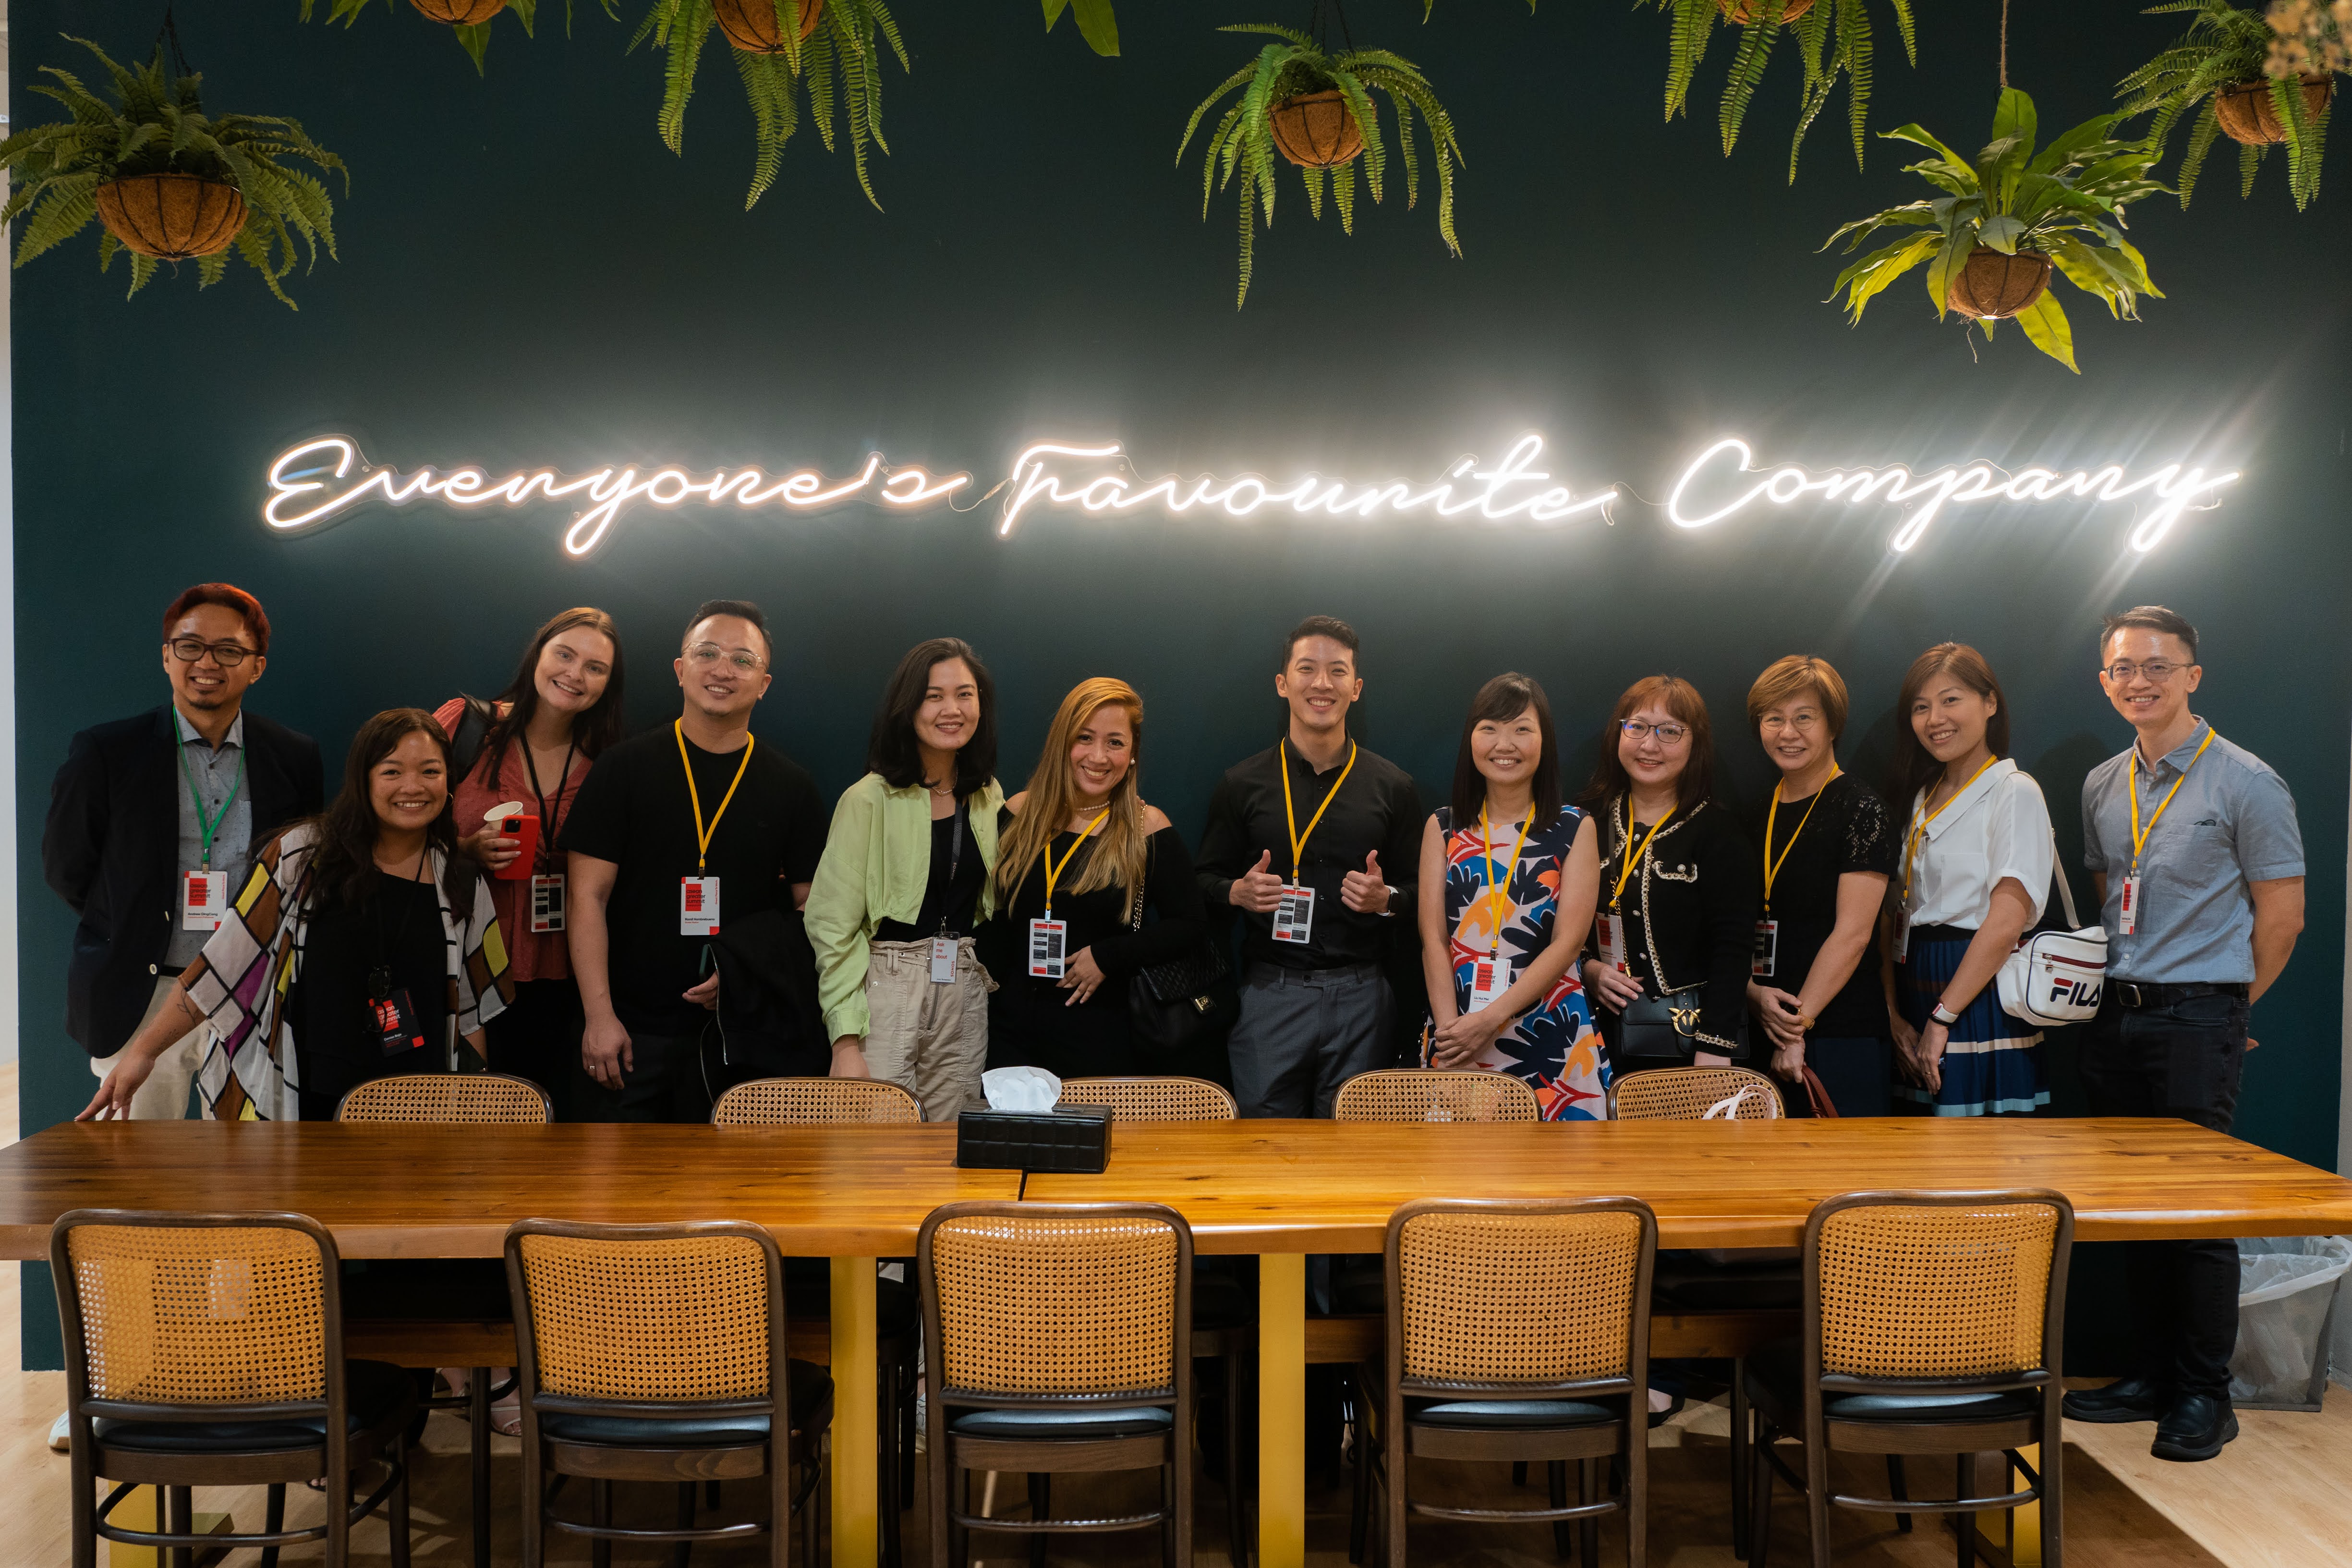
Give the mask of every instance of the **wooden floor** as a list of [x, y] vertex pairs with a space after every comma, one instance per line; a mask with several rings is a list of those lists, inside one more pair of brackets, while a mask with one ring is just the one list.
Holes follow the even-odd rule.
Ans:
[[[2069, 1563], [2083, 1568], [2352, 1568], [2352, 1394], [2337, 1390], [2322, 1415], [2246, 1413], [2242, 1437], [2208, 1465], [2168, 1465], [2147, 1456], [2148, 1426], [2070, 1427], [2068, 1435]], [[61, 1373], [16, 1373], [19, 1271], [0, 1268], [0, 1510], [10, 1522], [0, 1535], [0, 1566], [67, 1563], [68, 1461], [46, 1448], [47, 1429], [63, 1405]], [[1654, 1436], [1650, 1560], [1661, 1568], [1732, 1568], [1726, 1491], [1727, 1412], [1720, 1404], [1696, 1407]], [[423, 1568], [458, 1568], [467, 1561], [464, 1428], [451, 1416], [435, 1415], [415, 1467], [415, 1560]], [[1411, 1533], [1414, 1562], [1504, 1568], [1555, 1563], [1549, 1530], [1539, 1527], [1475, 1527], [1419, 1521]], [[1923, 1514], [1906, 1537], [1875, 1516], [1843, 1513], [1836, 1519], [1838, 1563], [1854, 1568], [1925, 1568], [1955, 1563], [1957, 1544], [1939, 1519]], [[1514, 1491], [1500, 1468], [1425, 1464], [1416, 1469], [1415, 1491], [1454, 1493], [1474, 1506], [1527, 1506], [1538, 1495]], [[1321, 1568], [1346, 1563], [1347, 1489], [1337, 1484], [1309, 1495], [1308, 1560]], [[1157, 1558], [1148, 1537], [1065, 1537], [1051, 1554], [1055, 1563], [1126, 1564]], [[514, 1440], [498, 1441], [496, 1562], [518, 1563], [515, 1520], [519, 1471]], [[1205, 1476], [1197, 1487], [1196, 1565], [1224, 1564], [1223, 1497]], [[1776, 1496], [1773, 1561], [1791, 1567], [1808, 1559], [1804, 1511], [1784, 1490]], [[258, 1493], [198, 1492], [198, 1510], [227, 1510], [250, 1529], [259, 1521]], [[695, 1552], [705, 1567], [765, 1561], [761, 1548], [747, 1543]], [[388, 1562], [383, 1524], [373, 1521], [358, 1534], [356, 1562], [372, 1567]], [[985, 1562], [1011, 1568], [1028, 1560], [1021, 1537], [981, 1541]], [[929, 1568], [920, 1500], [907, 1516], [908, 1563]], [[1016, 1518], [1026, 1510], [1019, 1478], [1004, 1477], [990, 1511]], [[13, 1128], [16, 1068], [0, 1067], [0, 1129]], [[666, 1488], [628, 1510], [648, 1523], [670, 1506]], [[289, 1524], [315, 1519], [318, 1497], [299, 1491], [289, 1501]], [[1056, 1512], [1084, 1505], [1088, 1494], [1073, 1480], [1057, 1489]], [[558, 1540], [551, 1562], [587, 1563], [585, 1544]], [[741, 1485], [720, 1516], [736, 1519], [760, 1505]], [[1622, 1563], [1622, 1534], [1604, 1529], [1602, 1563]], [[1914, 1493], [1932, 1498], [1937, 1480], [1915, 1464]], [[1873, 1474], [1859, 1466], [1843, 1484], [1855, 1491], [1873, 1488]], [[320, 1561], [314, 1547], [285, 1552], [287, 1564]], [[667, 1562], [667, 1556], [615, 1554], [615, 1563]], [[257, 1562], [257, 1552], [227, 1559], [236, 1568]]]

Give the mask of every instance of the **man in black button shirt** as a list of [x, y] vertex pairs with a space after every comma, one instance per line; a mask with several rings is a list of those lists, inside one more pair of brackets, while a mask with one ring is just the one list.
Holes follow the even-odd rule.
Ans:
[[1350, 740], [1345, 716], [1363, 688], [1357, 668], [1358, 637], [1342, 620], [1317, 616], [1298, 624], [1286, 641], [1275, 688], [1291, 710], [1286, 739], [1227, 771], [1212, 798], [1197, 869], [1204, 899], [1213, 910], [1232, 907], [1244, 911], [1246, 973], [1230, 1048], [1236, 1100], [1244, 1117], [1328, 1116], [1342, 1081], [1388, 1062], [1393, 998], [1380, 968], [1401, 915], [1411, 912], [1424, 812], [1411, 775]]
[[751, 711], [771, 683], [771, 644], [761, 611], [746, 601], [713, 600], [697, 610], [674, 668], [685, 697], [680, 720], [623, 742], [600, 756], [566, 818], [562, 837], [571, 882], [570, 951], [585, 1015], [583, 1067], [604, 1091], [588, 1110], [590, 1121], [691, 1122], [707, 1120], [711, 1105], [698, 1050], [719, 989], [709, 942], [721, 923], [804, 900], [824, 846], [827, 812], [808, 772], [749, 733]]

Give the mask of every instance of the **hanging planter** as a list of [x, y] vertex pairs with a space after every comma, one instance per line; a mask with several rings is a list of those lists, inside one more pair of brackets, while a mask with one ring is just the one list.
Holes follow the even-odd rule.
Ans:
[[[478, 72], [483, 71], [492, 20], [502, 14], [514, 16], [528, 36], [533, 36], [536, 12], [542, 0], [408, 0], [414, 10], [427, 19], [449, 27], [456, 40], [476, 64]], [[373, 0], [329, 0], [328, 23], [352, 26]], [[318, 0], [299, 0], [299, 20], [310, 21]], [[572, 18], [572, 0], [563, 0], [567, 35]], [[608, 16], [614, 16], [614, 0], [599, 0]], [[394, 0], [384, 0], [386, 10], [394, 9]]]
[[473, 26], [486, 23], [506, 7], [507, 0], [409, 0], [415, 9], [428, 19], [452, 26]]
[[1965, 158], [1914, 123], [1881, 134], [1927, 148], [1932, 155], [1906, 168], [1936, 186], [1937, 194], [1842, 226], [1822, 248], [1844, 241], [1847, 253], [1886, 232], [1900, 237], [1843, 269], [1835, 282], [1856, 325], [1869, 301], [1913, 268], [1927, 267], [1927, 290], [1940, 320], [1954, 311], [1991, 334], [1997, 321], [2014, 318], [2034, 346], [2075, 371], [2071, 325], [2049, 285], [2053, 264], [2074, 286], [2104, 301], [2116, 318], [2136, 320], [2139, 296], [2162, 296], [2147, 276], [2144, 258], [2122, 235], [2126, 205], [2166, 188], [2147, 176], [2158, 151], [2148, 141], [2117, 141], [2109, 134], [2121, 115], [2098, 116], [2065, 131], [2037, 153], [2035, 106], [2023, 91], [2003, 88], [1989, 141], [1974, 159]]
[[97, 218], [105, 230], [98, 248], [101, 270], [121, 251], [130, 251], [131, 293], [136, 293], [164, 262], [196, 261], [201, 289], [220, 280], [232, 253], [255, 268], [275, 297], [293, 307], [280, 282], [298, 263], [297, 236], [309, 266], [321, 248], [333, 257], [332, 205], [321, 181], [282, 162], [298, 157], [322, 170], [346, 172], [340, 158], [313, 142], [297, 121], [273, 115], [206, 116], [200, 102], [200, 77], [185, 70], [167, 82], [160, 47], [146, 67], [125, 69], [87, 40], [72, 39], [94, 54], [112, 79], [117, 101], [100, 100], [64, 68], [42, 67], [51, 79], [30, 89], [65, 106], [68, 120], [26, 127], [0, 144], [0, 167], [13, 174], [16, 188], [0, 213], [0, 222], [16, 224], [17, 267], [72, 238]]
[[[1670, 16], [1669, 68], [1664, 101], [1667, 120], [1685, 112], [1696, 71], [1717, 26], [1738, 30], [1717, 111], [1718, 132], [1725, 155], [1732, 153], [1750, 104], [1781, 35], [1791, 35], [1802, 66], [1797, 125], [1790, 148], [1789, 176], [1792, 183], [1803, 139], [1842, 79], [1847, 87], [1847, 125], [1858, 168], [1863, 161], [1874, 51], [1871, 9], [1879, 0], [1640, 0]], [[1910, 63], [1917, 64], [1913, 0], [1884, 0]]]
[[2305, 17], [2315, 31], [2309, 38], [2285, 36], [2259, 10], [2235, 6], [2227, 0], [2182, 0], [2159, 9], [2195, 11], [2189, 28], [2149, 63], [2124, 78], [2117, 91], [2126, 116], [2153, 110], [2147, 141], [2161, 153], [2179, 126], [2189, 128], [2176, 179], [2180, 202], [2189, 205], [2208, 153], [2224, 136], [2238, 143], [2242, 196], [2250, 195], [2263, 161], [2273, 145], [2284, 147], [2289, 193], [2298, 209], [2305, 208], [2317, 195], [2335, 82], [2331, 68], [2348, 58], [2343, 26], [2328, 7], [2310, 7]]
[[[2214, 100], [2215, 117], [2221, 132], [2242, 144], [2255, 146], [2286, 143], [2290, 138], [2291, 121], [2279, 114], [2272, 79], [2245, 82], [2222, 89]], [[2305, 122], [2315, 123], [2330, 106], [2336, 87], [2332, 74], [2305, 75], [2300, 79]]]
[[730, 46], [738, 51], [761, 55], [782, 55], [792, 51], [792, 47], [786, 43], [780, 13], [787, 5], [798, 4], [798, 40], [806, 40], [814, 31], [823, 14], [823, 0], [712, 0], [716, 22]]
[[1261, 217], [1270, 227], [1276, 202], [1275, 153], [1300, 167], [1312, 216], [1321, 218], [1327, 185], [1345, 233], [1352, 234], [1359, 170], [1372, 201], [1381, 200], [1387, 153], [1370, 93], [1386, 95], [1396, 117], [1396, 145], [1404, 161], [1407, 207], [1416, 205], [1421, 168], [1412, 144], [1416, 113], [1425, 123], [1438, 186], [1437, 218], [1441, 238], [1454, 256], [1462, 254], [1453, 220], [1453, 173], [1462, 155], [1450, 117], [1416, 66], [1390, 51], [1351, 49], [1331, 54], [1306, 32], [1269, 24], [1244, 24], [1219, 30], [1274, 37], [1253, 62], [1233, 74], [1193, 110], [1179, 146], [1179, 163], [1209, 110], [1239, 89], [1243, 96], [1219, 119], [1208, 138], [1202, 167], [1203, 217], [1215, 191], [1239, 185], [1240, 266], [1237, 310], [1246, 298], [1254, 260], [1255, 230]]
[[[1744, 26], [1753, 22], [1761, 10], [1769, 8], [1769, 0], [1760, 6], [1758, 0], [1717, 0], [1718, 8], [1733, 25]], [[1813, 7], [1814, 0], [1780, 0], [1779, 20], [1784, 25], [1795, 22]]]

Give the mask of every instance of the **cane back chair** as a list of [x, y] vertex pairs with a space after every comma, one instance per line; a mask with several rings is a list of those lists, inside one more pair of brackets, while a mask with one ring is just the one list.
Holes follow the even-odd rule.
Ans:
[[1479, 1069], [1386, 1068], [1360, 1073], [1342, 1083], [1334, 1100], [1333, 1120], [1402, 1122], [1437, 1121], [1534, 1121], [1542, 1119], [1534, 1092], [1525, 1082], [1507, 1073]]
[[736, 1085], [723, 1092], [712, 1110], [711, 1123], [718, 1127], [793, 1125], [919, 1123], [922, 1119], [919, 1104], [908, 1091], [887, 1080], [809, 1077], [781, 1077], [753, 1079]]
[[1066, 1079], [1063, 1082], [1058, 1102], [1065, 1105], [1105, 1106], [1111, 1109], [1115, 1121], [1202, 1121], [1236, 1120], [1237, 1110], [1234, 1097], [1217, 1083], [1197, 1078], [1134, 1076]]
[[[76, 1209], [54, 1224], [49, 1252], [65, 1344], [72, 1479], [72, 1561], [76, 1568], [95, 1568], [98, 1540], [172, 1552], [182, 1563], [193, 1550], [257, 1547], [272, 1568], [281, 1547], [322, 1540], [329, 1568], [348, 1563], [352, 1526], [385, 1505], [394, 1568], [409, 1563], [406, 1428], [415, 1410], [413, 1388], [400, 1369], [381, 1363], [344, 1361], [339, 1261], [331, 1236], [314, 1220], [295, 1214], [205, 1214]], [[267, 1486], [263, 1531], [201, 1536], [193, 1533], [193, 1486]], [[108, 1517], [136, 1487], [153, 1485], [164, 1491], [163, 1529], [151, 1531], [110, 1523]], [[284, 1529], [285, 1486], [323, 1479], [327, 1518], [319, 1527]], [[355, 1503], [352, 1472], [381, 1458], [387, 1476]], [[94, 1494], [100, 1479], [117, 1482], [102, 1502]]]
[[1786, 1110], [1776, 1087], [1765, 1075], [1736, 1066], [1696, 1066], [1643, 1070], [1614, 1079], [1607, 1091], [1610, 1119], [1692, 1121], [1715, 1117], [1746, 1121], [1783, 1119]]

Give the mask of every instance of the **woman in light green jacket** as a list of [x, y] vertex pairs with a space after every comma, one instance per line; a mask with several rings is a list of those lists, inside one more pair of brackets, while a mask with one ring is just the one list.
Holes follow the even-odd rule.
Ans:
[[898, 665], [877, 713], [868, 744], [868, 773], [841, 796], [805, 909], [806, 929], [818, 958], [820, 1003], [833, 1044], [832, 1076], [887, 1079], [916, 1095], [927, 1121], [954, 1121], [963, 1109], [982, 1104], [980, 1079], [987, 1058], [987, 994], [995, 988], [974, 952], [971, 931], [992, 911], [998, 813], [1004, 795], [993, 774], [996, 749], [995, 694], [988, 671], [970, 646], [958, 638], [933, 638], [912, 647]]

